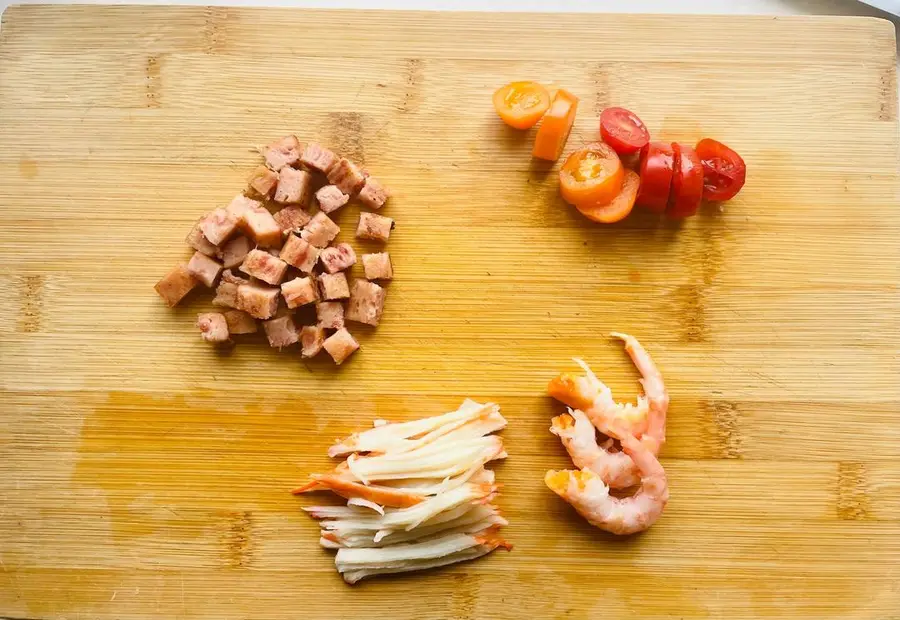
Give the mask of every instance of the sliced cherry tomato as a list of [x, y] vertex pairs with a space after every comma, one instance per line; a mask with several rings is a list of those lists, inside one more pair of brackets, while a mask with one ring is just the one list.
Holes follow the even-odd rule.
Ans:
[[550, 108], [544, 116], [536, 136], [532, 154], [534, 157], [552, 161], [558, 160], [569, 136], [576, 114], [579, 98], [560, 88], [552, 102]]
[[643, 122], [633, 113], [626, 109], [618, 107], [612, 107], [604, 109], [600, 117], [600, 130], [602, 139], [616, 150], [617, 154], [624, 155], [640, 151], [649, 141], [650, 137], [649, 132]]
[[746, 164], [738, 153], [716, 140], [706, 138], [697, 143], [696, 150], [704, 169], [704, 183], [703, 198], [712, 201], [724, 201], [733, 198], [744, 185], [746, 177]]
[[609, 203], [584, 206], [575, 205], [579, 212], [587, 218], [600, 223], [612, 223], [620, 221], [629, 215], [633, 208], [640, 187], [641, 179], [638, 174], [630, 170], [625, 170], [624, 179], [621, 190]]
[[640, 171], [641, 180], [639, 193], [636, 200], [638, 204], [658, 213], [662, 213], [666, 209], [673, 175], [674, 159], [674, 152], [669, 144], [660, 142], [651, 142], [642, 149]]
[[517, 129], [528, 129], [537, 123], [550, 106], [550, 99], [549, 94], [543, 86], [537, 83], [528, 81], [521, 81], [507, 84], [496, 91], [493, 96], [493, 104], [498, 114], [505, 123]]
[[703, 181], [704, 177], [702, 163], [695, 149], [687, 145], [672, 143], [674, 154], [674, 166], [671, 190], [668, 204], [667, 215], [677, 218], [689, 217], [694, 215], [699, 208], [703, 192]]
[[616, 152], [606, 143], [595, 143], [572, 153], [566, 160], [559, 172], [560, 182], [560, 192], [564, 200], [576, 206], [608, 203], [621, 191], [623, 180], [623, 166]]

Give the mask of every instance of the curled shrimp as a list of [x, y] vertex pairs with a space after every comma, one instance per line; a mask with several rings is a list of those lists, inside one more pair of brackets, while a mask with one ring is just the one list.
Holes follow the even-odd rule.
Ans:
[[624, 453], [634, 462], [640, 478], [640, 489], [631, 497], [617, 498], [609, 494], [609, 488], [600, 476], [588, 469], [553, 471], [548, 471], [545, 477], [547, 486], [574, 507], [576, 511], [594, 526], [617, 535], [626, 535], [644, 531], [654, 524], [660, 516], [669, 498], [667, 479], [664, 469], [654, 454], [626, 429], [606, 427], [602, 431], [620, 440]]
[[613, 438], [608, 439], [602, 444], [598, 443], [594, 425], [582, 411], [569, 409], [569, 413], [554, 417], [550, 431], [559, 437], [576, 467], [589, 470], [598, 475], [605, 484], [612, 488], [620, 489], [635, 486], [641, 481], [633, 461], [627, 453], [612, 450]]

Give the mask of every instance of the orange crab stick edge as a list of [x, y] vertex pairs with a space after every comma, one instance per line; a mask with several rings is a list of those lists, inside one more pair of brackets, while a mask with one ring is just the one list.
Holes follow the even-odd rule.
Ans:
[[548, 110], [544, 116], [536, 136], [532, 153], [533, 157], [553, 161], [558, 160], [562, 153], [575, 120], [579, 98], [564, 89], [560, 89], [556, 94]]

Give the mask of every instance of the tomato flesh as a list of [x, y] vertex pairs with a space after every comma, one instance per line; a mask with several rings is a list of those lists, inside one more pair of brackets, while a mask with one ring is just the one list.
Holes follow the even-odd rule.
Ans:
[[697, 213], [700, 205], [704, 187], [704, 175], [701, 161], [695, 149], [687, 145], [672, 143], [674, 165], [672, 183], [668, 206], [667, 215], [676, 218], [690, 217]]
[[704, 177], [703, 184], [703, 198], [712, 201], [723, 201], [732, 199], [742, 188], [746, 179], [746, 164], [739, 154], [722, 143], [712, 139], [704, 138], [696, 146], [696, 151], [702, 163]]
[[553, 161], [558, 160], [566, 144], [577, 114], [578, 97], [561, 88], [557, 93], [543, 119], [535, 137], [532, 153], [532, 157]]
[[640, 170], [640, 190], [637, 196], [637, 204], [658, 213], [664, 212], [667, 206], [673, 174], [674, 164], [674, 152], [670, 144], [659, 142], [650, 142], [642, 150]]
[[537, 123], [550, 106], [550, 98], [546, 89], [538, 83], [526, 81], [513, 82], [502, 87], [493, 94], [493, 103], [498, 114], [505, 123], [517, 129], [528, 129]]
[[619, 155], [624, 155], [639, 152], [649, 141], [650, 137], [649, 132], [643, 122], [633, 113], [626, 109], [618, 107], [612, 107], [604, 109], [600, 117], [600, 130], [603, 141], [613, 147]]
[[623, 174], [623, 167], [619, 158], [613, 149], [605, 143], [595, 143], [570, 154], [559, 171], [560, 185], [560, 192], [564, 200], [576, 206], [583, 205], [603, 204], [613, 199], [622, 190]]
[[633, 171], [625, 169], [624, 178], [620, 192], [607, 203], [603, 204], [583, 205], [575, 205], [579, 212], [590, 220], [601, 223], [615, 223], [627, 217], [632, 210], [640, 187], [641, 179], [639, 175]]

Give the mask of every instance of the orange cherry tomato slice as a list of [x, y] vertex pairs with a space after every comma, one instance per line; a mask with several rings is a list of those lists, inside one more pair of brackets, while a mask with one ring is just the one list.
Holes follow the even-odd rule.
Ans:
[[621, 161], [613, 148], [604, 143], [595, 143], [570, 154], [559, 171], [560, 185], [560, 192], [564, 201], [577, 206], [585, 206], [608, 203], [621, 191], [624, 171]]
[[565, 146], [575, 119], [579, 98], [561, 88], [554, 98], [549, 109], [545, 115], [536, 135], [532, 153], [533, 157], [553, 161], [558, 160]]
[[641, 182], [641, 176], [632, 170], [626, 169], [624, 173], [624, 179], [621, 190], [614, 198], [607, 203], [588, 206], [576, 206], [579, 212], [590, 220], [601, 223], [614, 223], [620, 221], [629, 215], [634, 206]]
[[538, 83], [529, 81], [521, 81], [508, 84], [497, 90], [493, 96], [493, 104], [501, 119], [508, 125], [517, 129], [529, 129], [537, 123], [550, 106], [550, 96], [546, 89]]

